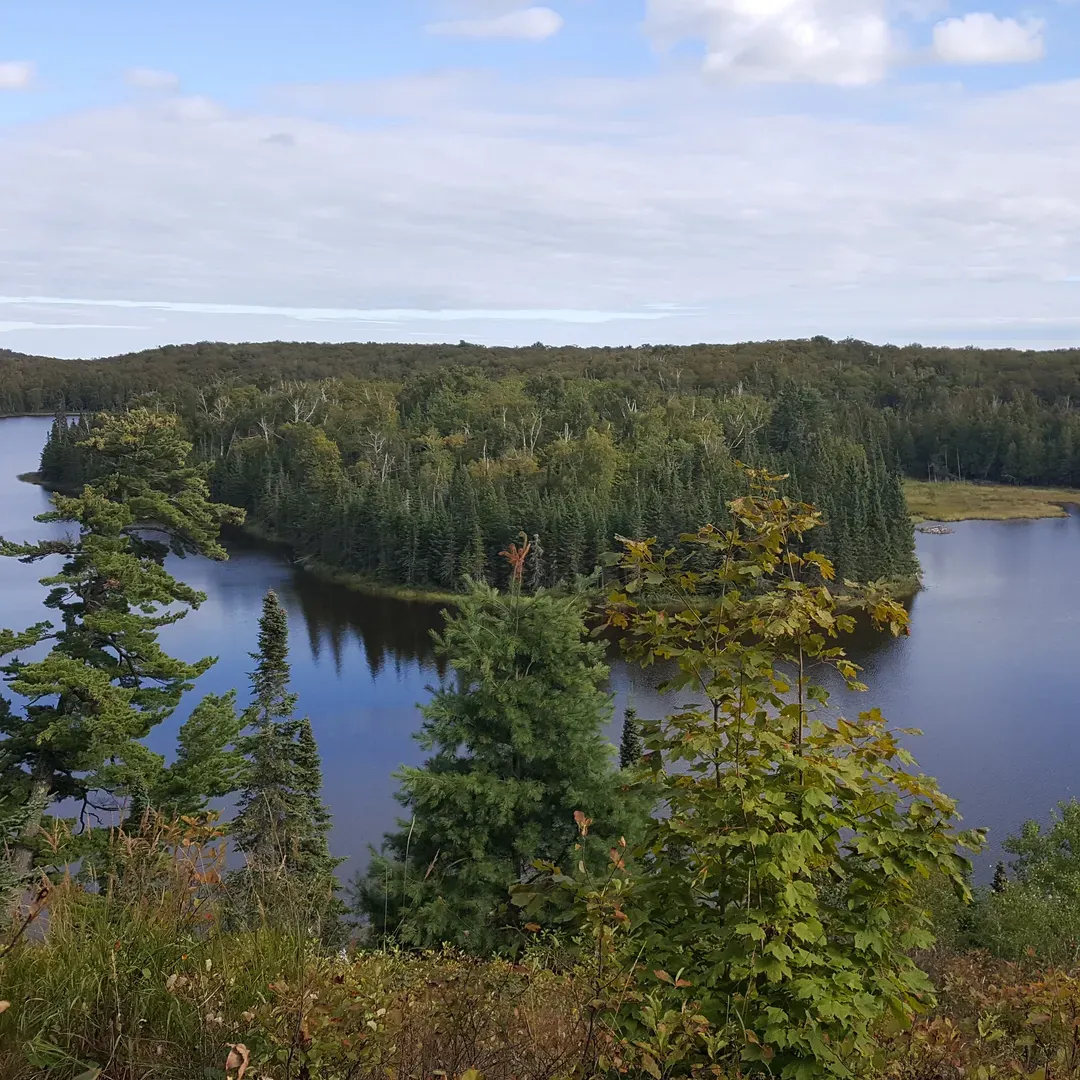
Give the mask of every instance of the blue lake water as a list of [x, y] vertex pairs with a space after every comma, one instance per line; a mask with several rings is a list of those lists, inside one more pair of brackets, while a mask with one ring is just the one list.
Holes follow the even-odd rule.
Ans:
[[[861, 634], [849, 650], [865, 670], [866, 694], [837, 693], [833, 704], [849, 714], [877, 705], [896, 726], [921, 728], [926, 734], [909, 742], [922, 767], [958, 800], [967, 826], [989, 826], [993, 843], [977, 863], [980, 878], [989, 875], [1001, 839], [1029, 817], [1045, 818], [1052, 804], [1080, 790], [1080, 662], [1080, 516], [1031, 522], [970, 522], [957, 524], [952, 535], [917, 535], [925, 589], [912, 601], [912, 635], [899, 641]], [[392, 770], [423, 759], [412, 737], [419, 721], [418, 707], [441, 677], [431, 653], [430, 631], [439, 624], [438, 608], [365, 596], [316, 581], [272, 551], [236, 542], [227, 563], [172, 559], [170, 571], [209, 595], [202, 607], [163, 635], [168, 649], [187, 660], [210, 654], [220, 660], [199, 682], [198, 692], [245, 689], [262, 597], [268, 587], [277, 590], [289, 614], [293, 684], [302, 712], [311, 717], [324, 760], [325, 796], [334, 814], [333, 851], [348, 860], [343, 877], [364, 865], [367, 852], [397, 816]], [[15, 478], [35, 468], [50, 422], [41, 418], [0, 419], [0, 534], [12, 540], [32, 540], [63, 528], [36, 524], [32, 518], [48, 508], [48, 494]], [[47, 569], [0, 558], [0, 627], [20, 628], [46, 618], [39, 579]], [[617, 713], [631, 697], [641, 715], [657, 715], [664, 705], [654, 688], [659, 673], [641, 671], [613, 657], [611, 682]], [[154, 749], [169, 754], [183, 711], [149, 740]]]

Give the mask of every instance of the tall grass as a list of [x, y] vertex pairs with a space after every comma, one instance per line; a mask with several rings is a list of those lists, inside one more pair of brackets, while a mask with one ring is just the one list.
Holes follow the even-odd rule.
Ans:
[[275, 1080], [455, 1077], [475, 1068], [488, 1080], [535, 1080], [592, 1075], [600, 1042], [591, 1026], [588, 985], [541, 962], [478, 961], [446, 952], [417, 955], [392, 952], [327, 953], [298, 909], [292, 921], [266, 912], [252, 924], [236, 926], [219, 833], [189, 824], [153, 827], [141, 836], [114, 834], [98, 870], [87, 882], [65, 874], [50, 891], [47, 906], [28, 933], [13, 927], [0, 959], [0, 996], [11, 1004], [0, 1016], [0, 1076], [7, 1080], [70, 1080], [85, 1075], [103, 1080], [162, 1080], [223, 1077], [230, 1046], [240, 1045], [251, 1060], [247, 1077], [266, 1076]]

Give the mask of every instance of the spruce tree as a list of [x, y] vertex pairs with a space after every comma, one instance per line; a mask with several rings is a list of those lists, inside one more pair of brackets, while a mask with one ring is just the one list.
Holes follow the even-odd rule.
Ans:
[[624, 770], [630, 768], [639, 762], [642, 754], [642, 742], [639, 723], [635, 708], [630, 704], [624, 711], [622, 734], [620, 745], [620, 768]]
[[631, 831], [637, 816], [621, 794], [612, 749], [601, 734], [611, 711], [601, 644], [586, 639], [581, 602], [548, 594], [502, 594], [476, 583], [435, 638], [437, 655], [452, 667], [455, 679], [438, 690], [423, 711], [424, 721], [416, 739], [432, 754], [424, 766], [401, 768], [398, 798], [409, 813], [373, 860], [367, 876], [355, 883], [356, 905], [378, 933], [397, 933], [405, 943], [424, 946], [448, 942], [476, 951], [506, 944], [506, 930], [517, 922], [517, 912], [508, 908], [508, 888], [531, 874], [534, 859], [558, 861], [568, 856], [576, 839], [575, 810], [595, 820], [597, 830], [614, 838]]
[[1009, 881], [1007, 870], [1004, 861], [997, 861], [991, 885], [992, 892], [999, 894], [1004, 893], [1008, 887]]
[[238, 813], [231, 826], [231, 833], [238, 848], [244, 853], [248, 869], [258, 875], [275, 873], [291, 866], [291, 838], [305, 816], [301, 801], [294, 790], [293, 748], [296, 725], [293, 715], [297, 699], [289, 690], [288, 638], [287, 617], [274, 590], [265, 594], [259, 625], [258, 651], [250, 654], [256, 665], [250, 676], [252, 699], [244, 718], [253, 730], [243, 741], [248, 763]]
[[295, 858], [298, 872], [317, 887], [321, 884], [333, 890], [337, 885], [334, 873], [343, 860], [334, 858], [330, 851], [328, 838], [332, 820], [331, 815], [322, 797], [322, 772], [321, 759], [310, 720], [306, 717], [299, 722], [296, 742], [293, 751], [295, 793], [300, 801], [302, 814]]
[[309, 719], [295, 719], [296, 695], [289, 691], [288, 635], [287, 616], [274, 590], [266, 593], [259, 623], [258, 652], [250, 654], [256, 663], [251, 675], [252, 699], [244, 718], [253, 731], [241, 741], [247, 760], [238, 812], [230, 831], [246, 862], [245, 880], [251, 884], [260, 907], [275, 916], [300, 917], [325, 941], [337, 938], [336, 867], [341, 862], [330, 855], [328, 840], [331, 817], [321, 797], [321, 762]]

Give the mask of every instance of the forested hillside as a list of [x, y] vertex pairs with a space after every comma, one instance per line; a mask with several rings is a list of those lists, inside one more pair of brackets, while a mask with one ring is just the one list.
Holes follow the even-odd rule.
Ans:
[[[705, 522], [726, 523], [726, 504], [746, 491], [740, 461], [791, 474], [785, 490], [822, 506], [827, 522], [819, 543], [846, 575], [866, 580], [910, 578], [915, 572], [912, 533], [900, 481], [875, 430], [868, 428], [858, 437], [837, 421], [820, 391], [793, 383], [782, 388], [772, 401], [745, 391], [666, 392], [656, 381], [564, 377], [551, 373], [493, 378], [474, 369], [451, 367], [422, 372], [401, 382], [353, 379], [279, 384], [269, 389], [233, 384], [177, 396], [176, 404], [200, 460], [211, 464], [215, 499], [244, 507], [256, 528], [289, 544], [299, 557], [392, 585], [457, 591], [466, 576], [504, 586], [511, 571], [505, 554], [528, 545], [523, 572], [526, 589], [565, 585], [591, 573], [619, 536], [654, 536], [667, 546]], [[79, 444], [87, 428], [57, 424], [43, 458], [43, 473], [51, 482], [70, 485], [94, 473]]]
[[398, 383], [436, 369], [464, 366], [490, 377], [588, 379], [612, 382], [639, 398], [645, 388], [666, 397], [743, 391], [771, 400], [791, 381], [818, 389], [833, 424], [861, 433], [870, 422], [878, 427], [889, 458], [912, 476], [1080, 486], [1080, 350], [1030, 351], [878, 346], [858, 341], [813, 340], [676, 347], [604, 348], [543, 347], [487, 348], [463, 342], [457, 345], [263, 343], [236, 345], [206, 343], [176, 346], [94, 361], [38, 358], [0, 352], [0, 413], [50, 411], [59, 405], [72, 411], [121, 408], [146, 393], [157, 392], [194, 406], [199, 393], [212, 386], [250, 384], [268, 391], [283, 381], [388, 380]]

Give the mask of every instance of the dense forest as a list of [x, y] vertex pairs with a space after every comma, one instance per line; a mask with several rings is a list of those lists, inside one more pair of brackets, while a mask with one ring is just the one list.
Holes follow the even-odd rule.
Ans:
[[[527, 590], [569, 585], [591, 574], [619, 536], [654, 536], [667, 546], [705, 522], [727, 523], [727, 503], [746, 489], [740, 462], [787, 474], [786, 493], [815, 502], [826, 515], [818, 546], [847, 576], [862, 580], [909, 579], [916, 573], [912, 534], [899, 477], [879, 423], [857, 430], [834, 412], [820, 390], [794, 382], [783, 385], [771, 399], [743, 390], [668, 390], [654, 379], [576, 378], [553, 373], [492, 377], [474, 368], [455, 366], [422, 371], [400, 382], [359, 378], [282, 382], [267, 387], [221, 382], [193, 392], [160, 396], [179, 413], [198, 460], [210, 465], [214, 498], [246, 509], [250, 527], [290, 545], [298, 558], [388, 584], [426, 590], [459, 591], [465, 578], [506, 586], [508, 544], [524, 552], [523, 583]], [[70, 428], [60, 419], [42, 457], [42, 472], [47, 481], [64, 487], [93, 476], [94, 463], [81, 451], [96, 419]]]
[[870, 422], [880, 426], [890, 457], [912, 476], [1080, 486], [1080, 350], [1031, 351], [882, 346], [854, 340], [834, 341], [820, 337], [808, 340], [676, 347], [600, 348], [546, 347], [488, 348], [464, 342], [454, 345], [268, 343], [235, 345], [208, 343], [164, 348], [98, 360], [60, 360], [0, 352], [0, 413], [100, 410], [124, 407], [151, 391], [191, 402], [213, 385], [250, 384], [269, 391], [283, 381], [386, 380], [399, 383], [441, 368], [467, 367], [495, 379], [547, 376], [618, 383], [636, 397], [646, 388], [664, 395], [749, 393], [770, 400], [790, 381], [817, 389], [830, 416], [850, 430], [862, 431]]

